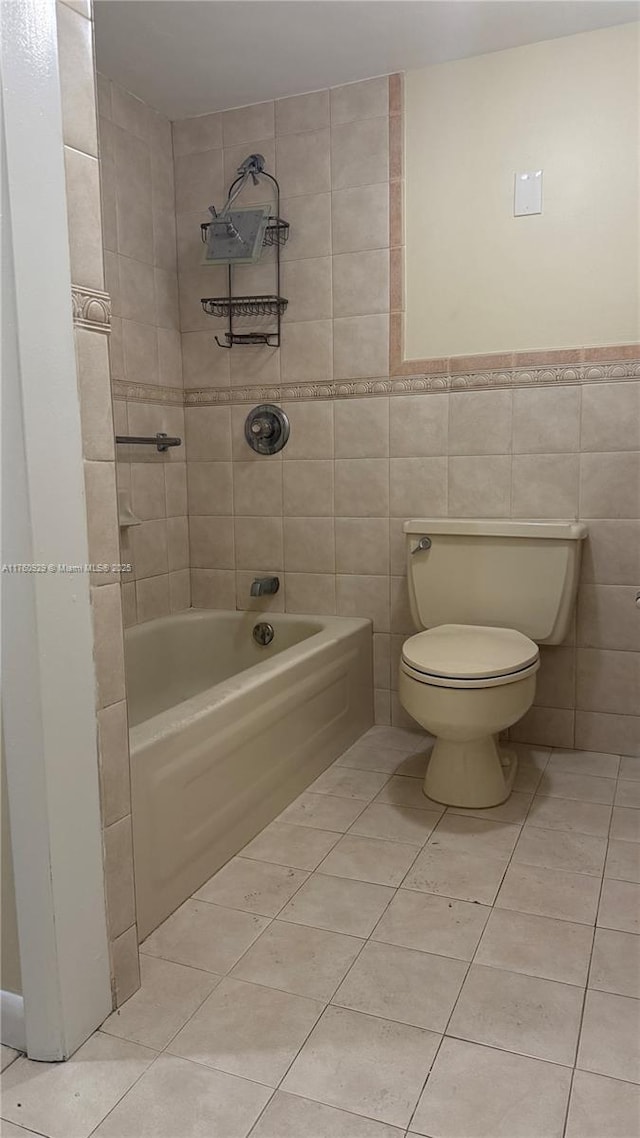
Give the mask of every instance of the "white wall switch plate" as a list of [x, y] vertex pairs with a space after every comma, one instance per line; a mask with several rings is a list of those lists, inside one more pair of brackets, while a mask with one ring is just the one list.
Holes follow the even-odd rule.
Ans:
[[514, 184], [514, 217], [522, 216], [542, 213], [542, 192], [543, 170], [538, 170], [515, 173]]

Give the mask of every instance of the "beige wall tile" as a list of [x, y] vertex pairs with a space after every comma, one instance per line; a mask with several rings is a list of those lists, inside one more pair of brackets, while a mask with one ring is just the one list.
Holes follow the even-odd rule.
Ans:
[[172, 329], [160, 327], [156, 329], [157, 333], [158, 368], [158, 381], [160, 385], [165, 386], [182, 388], [183, 384], [182, 367], [182, 349], [180, 332], [176, 329]]
[[326, 192], [331, 189], [330, 135], [327, 128], [320, 130], [281, 136], [276, 139], [276, 174], [281, 186], [282, 193], [288, 197]]
[[127, 713], [127, 705], [124, 700], [98, 711], [97, 716], [99, 748], [102, 818], [103, 826], [109, 826], [131, 812], [129, 765], [129, 743]]
[[230, 386], [229, 352], [219, 347], [214, 343], [212, 334], [204, 332], [191, 332], [182, 334], [183, 375], [185, 388], [213, 387], [214, 388]]
[[123, 627], [127, 628], [131, 627], [137, 623], [137, 610], [135, 581], [131, 580], [123, 583], [121, 587], [122, 599], [122, 611]]
[[114, 460], [114, 428], [112, 415], [108, 347], [108, 336], [76, 327], [75, 333], [76, 361], [79, 385], [83, 451], [85, 458], [96, 460]]
[[133, 854], [131, 824], [131, 817], [128, 816], [104, 829], [105, 877], [109, 931], [112, 938], [119, 936], [135, 922], [135, 904], [133, 874]]
[[389, 462], [385, 459], [341, 459], [335, 461], [335, 511], [337, 517], [377, 517], [387, 515], [389, 508]]
[[[225, 266], [203, 266], [197, 261], [204, 246], [200, 243], [188, 267], [181, 269], [179, 277], [179, 307], [180, 327], [182, 332], [207, 331], [211, 337], [218, 329], [218, 323], [222, 329], [224, 324], [204, 312], [201, 302], [201, 298], [227, 295], [227, 271]], [[194, 226], [198, 224], [194, 221]]]
[[542, 388], [537, 390], [517, 389], [513, 391], [513, 453], [534, 453], [569, 452], [579, 450], [581, 388], [567, 386], [556, 388]]
[[343, 189], [332, 194], [332, 218], [333, 250], [335, 254], [385, 248], [389, 246], [389, 188], [386, 182], [378, 184]]
[[448, 394], [431, 394], [427, 396], [406, 396], [390, 399], [390, 452], [392, 457], [425, 457], [447, 454], [449, 398]]
[[329, 126], [329, 90], [319, 91], [277, 100], [275, 104], [275, 129], [277, 135], [318, 130]]
[[96, 71], [96, 94], [97, 108], [100, 116], [104, 116], [109, 121], [112, 117], [111, 81], [104, 75]]
[[331, 126], [331, 183], [334, 190], [356, 186], [376, 184], [387, 181], [389, 169], [389, 129], [387, 117], [376, 117]]
[[585, 451], [640, 450], [640, 381], [623, 383], [584, 384], [582, 396], [581, 447]]
[[156, 328], [150, 324], [144, 324], [129, 320], [122, 320], [122, 329], [123, 353], [124, 361], [124, 376], [129, 382], [157, 384], [158, 379], [158, 361]]
[[133, 558], [134, 574], [136, 580], [168, 573], [168, 565], [166, 518], [145, 521], [131, 530], [131, 546]]
[[574, 708], [575, 702], [576, 665], [575, 648], [562, 646], [542, 646], [540, 650], [541, 666], [536, 677], [535, 705], [545, 707]]
[[94, 157], [98, 154], [94, 86], [92, 23], [65, 5], [57, 3], [56, 13], [64, 144]]
[[155, 295], [155, 321], [159, 327], [178, 330], [180, 326], [180, 317], [178, 295], [178, 283], [175, 273], [156, 267], [154, 271]]
[[69, 229], [69, 238], [71, 277], [73, 283], [101, 291], [104, 286], [99, 170], [98, 159], [65, 146], [64, 151]]
[[578, 513], [579, 455], [537, 455], [514, 455], [512, 471], [512, 515], [516, 517], [539, 518], [576, 518]]
[[281, 517], [235, 517], [236, 564], [239, 570], [261, 571], [266, 574], [283, 569], [283, 522]]
[[332, 314], [332, 277], [331, 273], [332, 259], [329, 257], [290, 260], [282, 265], [282, 293], [289, 301], [283, 319], [286, 324], [292, 321], [307, 321], [330, 318]]
[[115, 182], [118, 252], [149, 264], [153, 263], [153, 223], [150, 151], [137, 137], [118, 127], [114, 127]]
[[[584, 585], [579, 590], [578, 610], [577, 642], [579, 646], [640, 652], [640, 621], [636, 604], [637, 586], [607, 585]], [[640, 709], [640, 688], [638, 694], [638, 705]]]
[[235, 581], [236, 575], [234, 571], [224, 571], [191, 568], [191, 603], [194, 608], [209, 609], [235, 610], [236, 585]]
[[525, 742], [541, 746], [548, 746], [572, 748], [574, 744], [574, 727], [575, 711], [568, 709], [537, 707], [532, 707], [530, 711], [515, 725], [510, 730], [510, 739], [517, 742]]
[[387, 75], [381, 77], [357, 82], [331, 89], [331, 125], [384, 116], [389, 113], [389, 84]]
[[185, 569], [172, 572], [169, 575], [169, 604], [171, 613], [183, 611], [191, 606], [190, 569]]
[[251, 140], [266, 139], [274, 137], [275, 125], [274, 102], [268, 101], [226, 111], [221, 114], [223, 139], [224, 147], [230, 147]]
[[154, 264], [169, 271], [176, 272], [177, 266], [177, 251], [176, 218], [174, 209], [168, 212], [154, 208], [152, 214], [153, 259]]
[[289, 418], [290, 426], [290, 438], [282, 454], [285, 460], [332, 458], [334, 453], [334, 405], [332, 401], [323, 401], [316, 400], [307, 402], [283, 402], [283, 409]]
[[493, 455], [491, 456], [457, 457], [450, 458], [448, 464], [448, 489], [449, 499], [448, 511], [451, 517], [508, 517], [510, 507], [510, 491], [511, 457], [507, 455]]
[[[227, 517], [191, 517], [189, 526], [190, 544], [190, 562], [192, 568], [217, 569], [231, 569], [235, 567], [233, 518]], [[194, 606], [199, 607], [194, 599]]]
[[[244, 345], [240, 351], [229, 353], [230, 359], [230, 377], [232, 386], [259, 385], [261, 384], [279, 386], [281, 369], [280, 358], [280, 349], [259, 345]], [[267, 287], [272, 287], [274, 281], [270, 281]]]
[[[184, 410], [181, 406], [130, 402], [128, 413], [129, 428], [132, 435], [149, 435], [161, 432], [184, 439]], [[140, 460], [149, 461], [156, 461], [161, 465], [171, 462], [180, 463], [185, 461], [185, 451], [181, 445], [164, 453], [159, 453], [148, 447], [136, 449], [132, 447], [132, 457], [140, 454]]]
[[334, 378], [345, 379], [384, 376], [389, 374], [389, 340], [388, 317], [381, 314], [334, 319]]
[[335, 572], [335, 543], [333, 518], [323, 517], [312, 517], [302, 518], [286, 517], [284, 521], [284, 570], [299, 573], [311, 572], [320, 574]]
[[124, 658], [120, 588], [119, 584], [108, 584], [91, 588], [91, 597], [94, 633], [94, 658], [96, 670], [98, 701], [98, 707], [102, 708], [125, 699], [124, 668]]
[[412, 635], [416, 630], [410, 609], [407, 580], [405, 576], [398, 577], [392, 576], [390, 580], [390, 630], [394, 634]]
[[612, 651], [583, 648], [579, 648], [577, 654], [577, 707], [583, 710], [633, 716], [638, 714], [638, 692], [640, 692], [640, 652]]
[[451, 394], [449, 404], [449, 455], [459, 455], [506, 454], [510, 452], [512, 417], [512, 392], [500, 390], [489, 390], [478, 392], [455, 392]]
[[380, 249], [356, 253], [343, 254], [333, 257], [333, 314], [337, 317], [345, 317], [389, 312], [389, 256], [387, 250]]
[[345, 400], [336, 400], [334, 406], [335, 452], [336, 458], [369, 458], [386, 457], [389, 453], [389, 400], [382, 396], [369, 399]]
[[131, 484], [131, 504], [133, 512], [137, 518], [143, 521], [166, 517], [166, 504], [164, 466], [154, 462], [142, 463], [135, 462], [131, 464], [130, 470]]
[[253, 516], [260, 515], [275, 516], [282, 513], [282, 463], [260, 464], [249, 462], [233, 462], [233, 500], [235, 515]]
[[114, 984], [116, 1006], [119, 1006], [138, 990], [140, 982], [137, 927], [133, 925], [113, 941], [111, 947], [111, 957], [112, 973]]
[[218, 460], [230, 459], [231, 455], [230, 431], [231, 427], [231, 413], [229, 408], [213, 406], [192, 407], [186, 406], [185, 411], [185, 419], [186, 439], [189, 461]]
[[206, 211], [212, 203], [221, 203], [225, 192], [222, 150], [209, 150], [202, 153], [193, 153], [177, 156], [175, 164], [175, 188], [176, 210], [178, 214], [196, 211]]
[[[225, 146], [223, 153], [224, 185], [224, 201], [230, 185], [238, 175], [238, 169], [250, 153], [261, 153], [265, 160], [265, 167], [268, 172], [274, 173], [276, 162], [276, 152], [274, 140], [257, 140], [243, 142], [234, 146]], [[242, 190], [242, 201], [238, 204], [248, 204], [269, 202], [273, 200], [273, 191], [260, 180], [256, 186], [251, 180]]]
[[335, 518], [336, 571], [343, 574], [352, 573], [363, 575], [389, 575], [389, 524], [387, 518]]
[[148, 141], [151, 122], [151, 108], [146, 104], [117, 83], [112, 81], [111, 88], [111, 116], [114, 123], [121, 128], [134, 136], [139, 140], [144, 142]]
[[445, 516], [447, 512], [447, 458], [395, 458], [390, 461], [390, 510], [392, 517], [401, 517], [407, 519], [412, 516]]
[[[176, 212], [175, 223], [176, 254], [179, 273], [187, 273], [201, 266], [203, 250], [200, 225], [211, 218], [207, 207], [196, 211]], [[215, 276], [216, 270], [211, 270]]]
[[336, 589], [337, 611], [338, 615], [363, 617], [372, 620], [374, 632], [389, 632], [389, 579], [385, 576], [357, 575], [338, 575], [336, 577]]
[[585, 453], [581, 454], [580, 477], [580, 516], [584, 518], [640, 518], [640, 454], [623, 452], [617, 453], [607, 453]]
[[286, 607], [287, 611], [293, 613], [307, 613], [333, 615], [336, 611], [336, 579], [334, 574], [302, 573], [295, 573], [287, 572], [285, 576], [285, 585]]
[[170, 610], [169, 603], [169, 583], [167, 574], [161, 575], [136, 581], [137, 621], [140, 623], [168, 615]]
[[187, 479], [187, 463], [168, 463], [164, 465], [166, 506], [167, 517], [184, 515], [188, 514]]
[[189, 462], [187, 466], [187, 482], [190, 517], [195, 517], [199, 514], [230, 517], [233, 512], [233, 477], [230, 462]]
[[401, 576], [406, 575], [407, 569], [407, 559], [406, 536], [403, 530], [404, 519], [390, 518], [389, 524], [390, 530], [390, 569], [392, 574], [396, 576]]
[[170, 572], [189, 568], [189, 548], [188, 517], [173, 517], [167, 519], [168, 564]]
[[390, 649], [391, 637], [387, 634], [375, 633], [373, 637], [373, 651], [374, 689], [390, 689]]
[[391, 725], [392, 707], [392, 702], [389, 690], [379, 689], [374, 689], [374, 723], [377, 725]]
[[222, 122], [220, 113], [215, 113], [172, 122], [173, 149], [176, 157], [188, 154], [208, 151], [222, 147]]
[[615, 754], [640, 755], [640, 715], [620, 715], [578, 710], [576, 714], [576, 747]]
[[332, 251], [331, 234], [331, 193], [312, 193], [296, 197], [282, 197], [281, 202], [282, 217], [290, 223], [290, 235], [281, 252], [282, 262], [302, 258], [314, 258], [330, 255]]
[[332, 379], [333, 373], [332, 346], [332, 322], [328, 320], [293, 323], [287, 326], [283, 339], [281, 354], [282, 383], [314, 382]]
[[[89, 558], [91, 563], [113, 565], [119, 563], [119, 538], [115, 470], [115, 464], [111, 462], [84, 462], [85, 487], [87, 507], [88, 539]], [[91, 573], [91, 579], [93, 584], [104, 585], [118, 579], [117, 573]]]
[[582, 564], [582, 579], [586, 582], [595, 582], [599, 584], [613, 584], [630, 585], [640, 579], [640, 522], [632, 520], [599, 520], [591, 519], [588, 524], [588, 539], [583, 543]]
[[305, 461], [294, 461], [283, 463], [283, 510], [286, 517], [332, 517], [334, 512], [334, 469], [332, 460], [318, 460], [312, 459]]

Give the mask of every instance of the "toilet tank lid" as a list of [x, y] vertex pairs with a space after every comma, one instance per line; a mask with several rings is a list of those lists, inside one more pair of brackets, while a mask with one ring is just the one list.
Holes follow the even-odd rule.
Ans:
[[582, 522], [559, 520], [540, 521], [528, 520], [419, 518], [405, 521], [403, 528], [405, 533], [418, 536], [427, 534], [444, 535], [473, 535], [501, 537], [545, 538], [567, 540], [582, 540], [587, 537], [588, 529]]

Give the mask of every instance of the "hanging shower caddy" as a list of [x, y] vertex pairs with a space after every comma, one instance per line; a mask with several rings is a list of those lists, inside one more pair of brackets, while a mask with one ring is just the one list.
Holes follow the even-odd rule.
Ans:
[[[266, 345], [272, 347], [280, 347], [282, 316], [289, 301], [280, 295], [281, 271], [280, 250], [289, 237], [289, 223], [280, 217], [280, 188], [277, 179], [264, 170], [264, 158], [260, 155], [250, 155], [239, 169], [238, 175], [230, 185], [226, 205], [220, 215], [214, 215], [214, 221], [201, 224], [202, 241], [207, 245], [211, 226], [217, 223], [221, 225], [226, 217], [231, 230], [236, 230], [231, 218], [230, 207], [250, 176], [256, 185], [260, 177], [268, 179], [275, 189], [275, 214], [268, 216], [263, 232], [261, 246], [275, 248], [275, 293], [233, 296], [233, 264], [247, 263], [251, 258], [244, 255], [226, 260], [228, 289], [226, 296], [201, 298], [202, 309], [209, 315], [227, 319], [228, 325], [223, 340], [215, 336], [216, 343], [221, 347], [229, 349], [237, 345]], [[267, 331], [235, 331], [234, 322], [238, 318], [275, 316], [275, 327]]]

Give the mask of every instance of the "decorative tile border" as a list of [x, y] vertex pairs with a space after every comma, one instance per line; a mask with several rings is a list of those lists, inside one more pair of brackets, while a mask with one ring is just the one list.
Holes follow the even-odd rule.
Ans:
[[185, 402], [184, 396], [185, 394], [182, 388], [138, 383], [122, 380], [112, 380], [112, 396], [114, 400], [124, 400], [131, 402], [154, 403], [183, 406]]
[[107, 334], [111, 332], [111, 300], [108, 293], [79, 286], [72, 285], [72, 299], [73, 321], [76, 326]]

